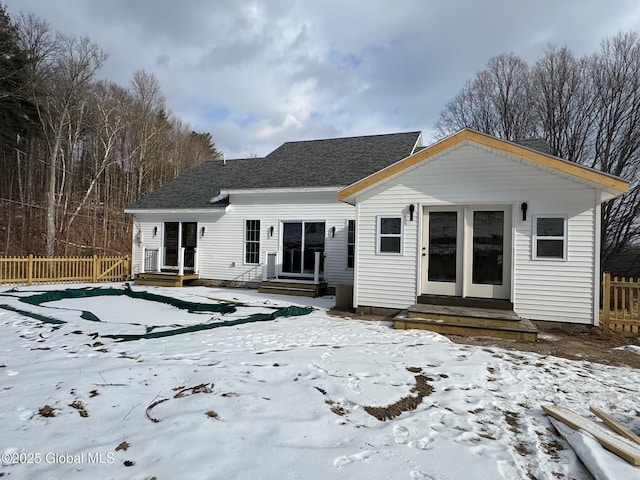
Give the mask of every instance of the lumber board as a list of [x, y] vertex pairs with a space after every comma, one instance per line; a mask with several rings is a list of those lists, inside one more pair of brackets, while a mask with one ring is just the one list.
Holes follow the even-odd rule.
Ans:
[[634, 433], [624, 425], [617, 421], [611, 416], [601, 409], [590, 405], [590, 411], [600, 418], [604, 423], [617, 433], [627, 438], [640, 445], [640, 437]]
[[563, 423], [551, 417], [549, 420], [558, 432], [569, 444], [582, 463], [591, 474], [594, 480], [624, 480], [637, 479], [640, 472], [640, 468], [629, 464], [613, 453], [603, 448], [592, 436], [581, 430], [575, 430]]
[[592, 421], [565, 407], [554, 405], [543, 405], [542, 408], [547, 414], [576, 430], [583, 430], [591, 435], [606, 449], [614, 453], [629, 463], [635, 466], [640, 465], [640, 446], [616, 433], [609, 430], [603, 425]]

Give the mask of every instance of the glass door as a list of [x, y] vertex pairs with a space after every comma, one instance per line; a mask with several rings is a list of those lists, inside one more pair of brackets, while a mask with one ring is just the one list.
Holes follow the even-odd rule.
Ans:
[[[325, 241], [325, 222], [301, 222], [283, 222], [282, 234], [282, 252], [283, 256], [282, 261], [281, 273], [287, 275], [308, 277], [314, 274], [316, 252], [324, 253]], [[320, 254], [320, 271], [323, 272], [324, 264], [324, 256]]]
[[182, 222], [182, 241], [181, 246], [185, 248], [184, 259], [184, 268], [188, 270], [193, 270], [195, 266], [195, 250], [197, 246], [197, 222]]
[[423, 218], [422, 277], [422, 292], [430, 294], [458, 296], [462, 295], [462, 242], [463, 212], [461, 207], [443, 207], [426, 210]]
[[467, 238], [467, 248], [469, 260], [467, 263], [468, 281], [466, 289], [468, 296], [491, 298], [509, 298], [510, 292], [511, 212], [510, 208], [472, 207], [468, 213], [468, 223], [470, 227]]
[[288, 222], [283, 224], [283, 244], [282, 273], [289, 274], [302, 274], [302, 251], [303, 247], [302, 222]]
[[176, 267], [177, 269], [178, 263], [179, 233], [179, 222], [164, 222], [164, 266], [169, 267]]

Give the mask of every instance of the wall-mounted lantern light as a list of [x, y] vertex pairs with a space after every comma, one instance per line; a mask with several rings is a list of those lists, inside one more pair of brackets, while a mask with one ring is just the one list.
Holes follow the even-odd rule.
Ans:
[[522, 220], [525, 221], [526, 221], [526, 217], [528, 206], [527, 202], [522, 202], [521, 204], [522, 216]]
[[334, 226], [332, 226], [330, 230], [331, 232], [331, 237], [333, 238], [335, 237], [336, 227]]
[[154, 226], [153, 229], [153, 237], [156, 237], [158, 231], [158, 227], [156, 226]]
[[206, 230], [205, 226], [202, 226], [200, 230], [200, 236], [203, 237], [204, 235]]
[[415, 209], [415, 205], [413, 204], [411, 204], [409, 205], [410, 221], [414, 221], [413, 220]]
[[269, 229], [269, 236], [270, 238], [273, 237], [274, 231], [274, 226], [270, 226]]

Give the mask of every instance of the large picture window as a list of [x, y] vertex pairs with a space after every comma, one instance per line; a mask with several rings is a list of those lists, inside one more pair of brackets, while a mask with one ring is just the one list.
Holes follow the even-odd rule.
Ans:
[[377, 252], [380, 254], [402, 254], [402, 217], [378, 217], [377, 228], [378, 235], [377, 244]]
[[347, 269], [354, 269], [355, 259], [355, 220], [348, 220], [347, 223]]
[[245, 220], [245, 257], [244, 262], [247, 264], [256, 264], [260, 263], [260, 220]]
[[533, 234], [532, 243], [533, 253], [532, 257], [535, 259], [545, 259], [566, 260], [567, 256], [567, 217], [560, 215], [556, 216], [550, 215], [548, 216], [533, 216]]

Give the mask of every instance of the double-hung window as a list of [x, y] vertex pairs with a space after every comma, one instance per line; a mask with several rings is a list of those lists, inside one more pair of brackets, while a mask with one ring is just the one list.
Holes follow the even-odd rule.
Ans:
[[533, 217], [532, 254], [533, 259], [540, 259], [563, 260], [567, 260], [567, 217], [563, 215], [542, 215]]
[[260, 220], [245, 220], [245, 255], [244, 262], [247, 264], [256, 264], [260, 263]]
[[402, 217], [381, 217], [383, 216], [377, 218], [377, 230], [378, 234], [377, 243], [377, 253], [382, 254], [402, 254]]
[[355, 257], [355, 220], [348, 220], [347, 223], [347, 269], [354, 269]]

